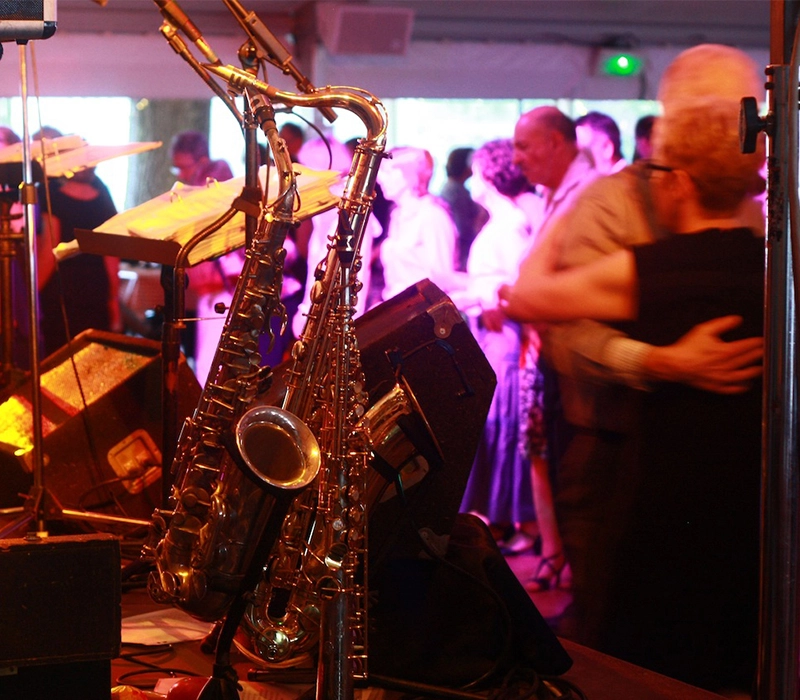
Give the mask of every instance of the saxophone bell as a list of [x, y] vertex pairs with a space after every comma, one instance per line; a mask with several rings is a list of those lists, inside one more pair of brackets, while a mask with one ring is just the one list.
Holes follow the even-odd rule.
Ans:
[[314, 435], [307, 425], [291, 412], [277, 407], [262, 405], [250, 409], [243, 414], [236, 427], [235, 435], [237, 448], [244, 462], [255, 477], [264, 484], [287, 491], [299, 490], [313, 481], [319, 471], [321, 462], [319, 445]]

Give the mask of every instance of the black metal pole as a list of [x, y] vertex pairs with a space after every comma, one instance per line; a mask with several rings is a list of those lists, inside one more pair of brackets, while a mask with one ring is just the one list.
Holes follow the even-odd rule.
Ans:
[[798, 245], [791, 231], [796, 225], [797, 182], [798, 74], [789, 65], [798, 13], [798, 2], [794, 0], [773, 0], [771, 4], [771, 64], [767, 69], [771, 122], [768, 156], [768, 198], [764, 384], [764, 427], [762, 461], [761, 598], [759, 661], [756, 696], [760, 700], [796, 700], [798, 689], [798, 611], [797, 560], [798, 492], [796, 356], [796, 304], [793, 245]]
[[33, 514], [37, 532], [46, 532], [46, 513], [44, 477], [43, 436], [42, 424], [39, 338], [37, 240], [35, 223], [36, 201], [36, 191], [33, 179], [28, 113], [27, 42], [19, 41], [19, 50], [21, 95], [23, 118], [23, 180], [21, 190], [21, 197], [24, 210], [24, 226], [26, 234], [26, 240], [29, 304], [31, 411], [32, 421], [32, 438], [33, 449], [31, 453], [33, 480], [32, 496], [34, 505]]
[[[184, 316], [183, 291], [185, 283], [185, 274], [183, 270], [177, 276], [173, 266], [162, 266], [161, 283], [164, 293], [163, 322], [162, 329], [162, 471], [162, 507], [167, 509], [172, 489], [172, 481], [171, 470], [176, 452], [180, 428], [180, 418], [178, 412], [178, 384], [181, 341], [181, 331], [185, 329]], [[176, 289], [176, 285], [180, 285], [180, 293]]]
[[15, 291], [13, 287], [13, 262], [20, 248], [19, 244], [24, 241], [24, 234], [15, 232], [12, 227], [12, 219], [11, 208], [19, 196], [18, 192], [8, 192], [6, 183], [0, 183], [0, 373], [0, 391], [11, 384], [14, 371], [14, 299]]

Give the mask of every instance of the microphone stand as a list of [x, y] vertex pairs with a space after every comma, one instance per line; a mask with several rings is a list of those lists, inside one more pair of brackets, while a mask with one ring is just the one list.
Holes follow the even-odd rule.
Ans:
[[20, 66], [20, 86], [23, 120], [23, 180], [21, 188], [21, 199], [23, 206], [23, 216], [27, 255], [28, 289], [30, 341], [31, 402], [33, 449], [31, 454], [33, 470], [33, 489], [29, 497], [32, 502], [32, 518], [36, 519], [36, 532], [41, 533], [46, 531], [44, 515], [46, 506], [43, 468], [41, 394], [39, 359], [38, 279], [36, 254], [37, 246], [35, 218], [36, 190], [32, 180], [32, 167], [28, 112], [27, 71], [27, 41], [18, 43]]
[[800, 302], [799, 278], [800, 266], [800, 205], [798, 201], [798, 68], [800, 45], [800, 3], [796, 0], [771, 3], [770, 48], [770, 66], [766, 69], [770, 118], [752, 128], [765, 127], [769, 136], [768, 169], [768, 205], [765, 327], [763, 439], [762, 464], [761, 595], [758, 671], [755, 697], [760, 700], [797, 698], [799, 685], [798, 676], [800, 588], [798, 577], [798, 480], [797, 312]]
[[[161, 281], [165, 294], [165, 315], [162, 327], [162, 507], [167, 509], [171, 495], [172, 479], [171, 470], [180, 437], [180, 420], [178, 414], [178, 371], [180, 354], [181, 332], [185, 327], [185, 289], [187, 282], [188, 255], [194, 246], [222, 225], [223, 221], [219, 219], [182, 247], [173, 265], [162, 267]], [[169, 0], [155, 0], [164, 18], [159, 31], [176, 54], [181, 57], [223, 102], [243, 129], [245, 135], [246, 155], [245, 188], [241, 198], [255, 203], [256, 212], [246, 212], [246, 241], [249, 246], [257, 223], [257, 210], [261, 192], [258, 180], [258, 161], [255, 128], [248, 112], [243, 115], [225, 89], [213, 79], [191, 52], [179, 34], [176, 24], [180, 24], [185, 32], [195, 43], [199, 42], [207, 59], [213, 61], [216, 57], [202, 38], [197, 29], [176, 3]], [[224, 216], [232, 215], [232, 210]]]
[[[249, 38], [258, 55], [259, 60], [265, 60], [281, 70], [283, 74], [293, 78], [300, 92], [307, 94], [313, 93], [316, 89], [307, 77], [295, 66], [292, 56], [284, 46], [254, 12], [247, 12], [238, 0], [223, 0], [223, 2], [236, 19]], [[333, 123], [338, 116], [332, 108], [324, 107], [317, 108], [329, 123]]]
[[760, 557], [760, 608], [757, 674], [754, 699], [762, 700], [789, 700], [798, 697], [798, 678], [800, 587], [798, 576], [798, 524], [800, 520], [797, 491], [798, 469], [797, 385], [798, 357], [796, 345], [797, 311], [800, 306], [800, 202], [798, 198], [798, 113], [798, 71], [800, 67], [800, 0], [774, 1], [770, 9], [770, 65], [766, 68], [769, 112], [766, 118], [758, 117], [758, 103], [755, 97], [745, 97], [741, 102], [740, 135], [743, 153], [755, 153], [758, 134], [764, 130], [768, 136], [768, 160], [765, 298], [765, 342], [764, 365]]

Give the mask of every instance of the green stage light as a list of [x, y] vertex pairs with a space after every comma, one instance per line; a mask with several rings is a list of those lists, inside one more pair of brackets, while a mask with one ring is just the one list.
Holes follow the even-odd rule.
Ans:
[[614, 53], [605, 57], [601, 65], [603, 73], [609, 75], [626, 77], [638, 75], [641, 71], [643, 66], [643, 62], [641, 58], [632, 54], [624, 53]]

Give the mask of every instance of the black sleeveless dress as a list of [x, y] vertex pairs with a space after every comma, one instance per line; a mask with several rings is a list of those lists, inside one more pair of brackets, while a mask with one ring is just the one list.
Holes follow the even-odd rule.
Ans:
[[[716, 690], [728, 687], [749, 688], [757, 664], [759, 508], [762, 397], [760, 381], [744, 394], [722, 395], [664, 382], [641, 397], [639, 434], [631, 465], [627, 465], [626, 492], [619, 494], [625, 516], [611, 540], [618, 543], [608, 554], [612, 570], [601, 650], [699, 687]], [[698, 323], [729, 314], [742, 315], [743, 323], [725, 339], [763, 335], [764, 281], [764, 241], [746, 228], [681, 235], [634, 249], [639, 280], [640, 305], [639, 320], [621, 325], [631, 337], [656, 345], [670, 345]]]
[[[67, 335], [64, 324], [61, 303], [63, 297], [69, 324], [70, 338], [87, 329], [110, 330], [110, 313], [109, 308], [110, 282], [103, 257], [90, 254], [81, 254], [59, 262], [58, 274], [53, 274], [39, 293], [40, 319], [44, 348], [43, 357], [55, 352], [67, 342]], [[94, 229], [117, 213], [109, 191], [101, 180], [95, 178], [92, 184], [98, 191], [98, 197], [87, 201], [78, 200], [63, 194], [56, 183], [51, 184], [50, 193], [52, 212], [61, 222], [61, 238], [64, 243], [75, 239], [75, 229]]]

